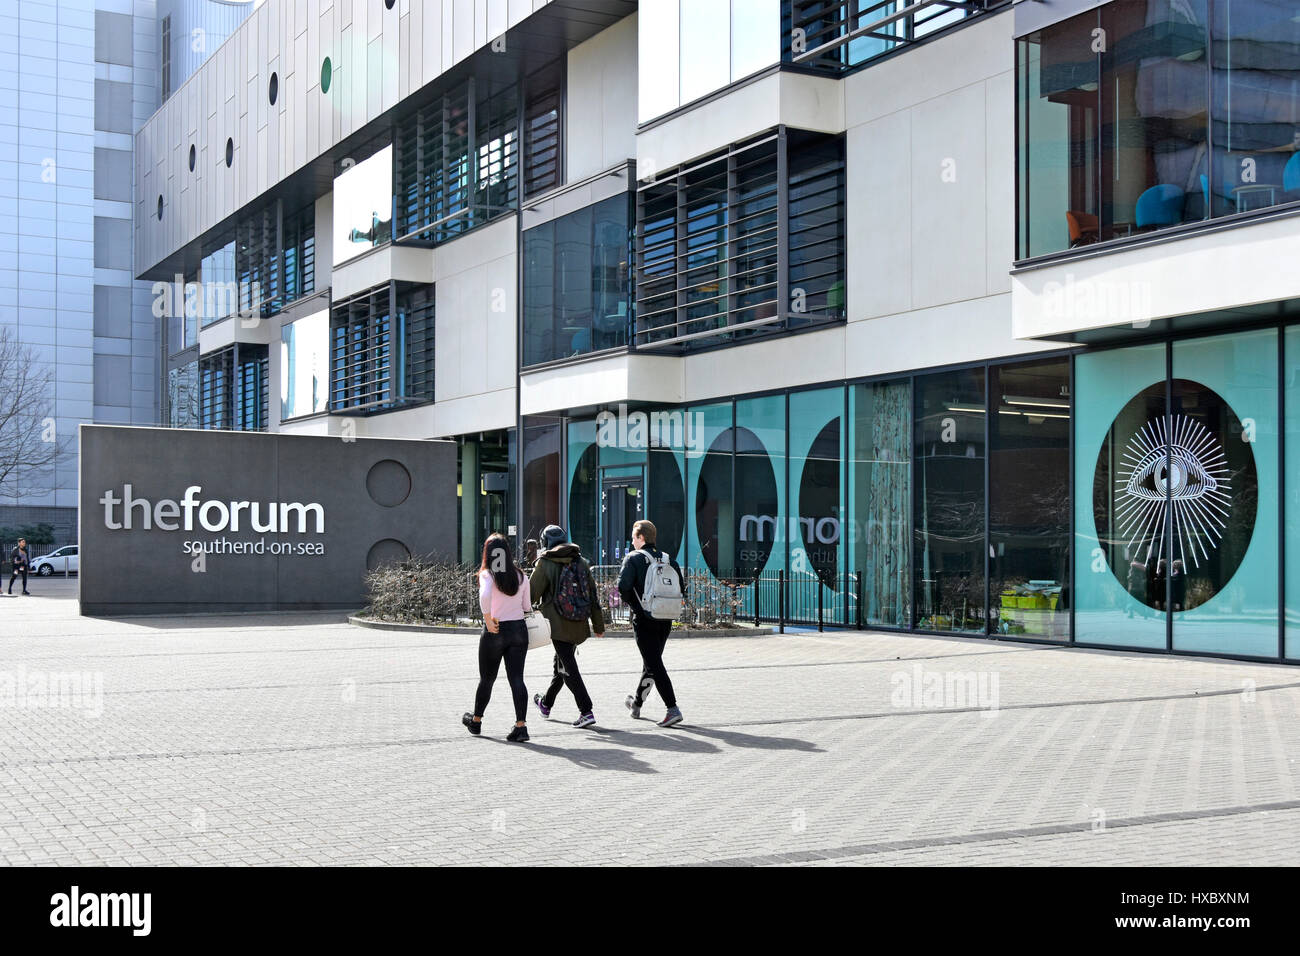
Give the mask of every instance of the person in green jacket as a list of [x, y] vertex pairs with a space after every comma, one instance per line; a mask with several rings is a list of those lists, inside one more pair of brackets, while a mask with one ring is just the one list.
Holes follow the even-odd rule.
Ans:
[[[543, 717], [548, 717], [562, 687], [567, 686], [573, 694], [581, 716], [572, 725], [581, 728], [595, 723], [591, 699], [580, 674], [576, 658], [576, 648], [594, 632], [597, 638], [604, 637], [604, 621], [594, 580], [578, 546], [568, 541], [566, 532], [557, 525], [549, 525], [542, 532], [542, 549], [530, 579], [531, 598], [550, 623], [552, 644], [555, 652], [552, 681], [545, 694], [534, 696], [534, 701]], [[571, 618], [581, 613], [579, 620]]]

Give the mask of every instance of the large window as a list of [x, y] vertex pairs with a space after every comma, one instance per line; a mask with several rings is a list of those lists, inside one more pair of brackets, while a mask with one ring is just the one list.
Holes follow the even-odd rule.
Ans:
[[518, 206], [521, 161], [525, 195], [559, 186], [561, 174], [561, 152], [563, 63], [560, 58], [520, 82], [512, 77], [473, 77], [402, 118], [396, 123], [396, 238], [404, 242], [435, 244], [513, 210]]
[[337, 265], [368, 249], [384, 244], [392, 239], [393, 203], [393, 159], [391, 146], [386, 146], [368, 158], [346, 169], [336, 177], [334, 185], [333, 228], [333, 261]]
[[[236, 259], [236, 240], [230, 240], [218, 246], [201, 260], [199, 277], [204, 296], [198, 302], [202, 326], [206, 326], [236, 312], [241, 306], [240, 286], [237, 278]], [[197, 343], [197, 337], [192, 343], [187, 329], [187, 345]]]
[[198, 362], [194, 361], [168, 370], [167, 399], [168, 426], [176, 428], [199, 428], [199, 381]]
[[1290, 0], [1203, 0], [1193, 4], [1157, 0], [1117, 0], [1020, 39], [1017, 58], [1019, 198], [1019, 259], [1300, 199], [1300, 21]]
[[283, 228], [283, 246], [284, 300], [285, 304], [314, 293], [315, 235], [315, 203], [310, 203], [293, 214], [285, 214]]
[[[1272, 658], [1279, 656], [1281, 521], [1278, 329], [1271, 328], [1080, 355], [1075, 363], [1079, 413], [1076, 435], [1076, 639], [1085, 642]], [[1293, 520], [1293, 501], [1287, 501], [1287, 520]]]
[[914, 524], [913, 569], [916, 627], [931, 630], [984, 632], [985, 626], [985, 467], [986, 433], [985, 372], [983, 367], [916, 377], [914, 401]]
[[861, 618], [865, 624], [893, 627], [909, 627], [912, 597], [910, 553], [911, 535], [911, 503], [912, 398], [909, 380], [854, 385], [849, 390], [851, 428], [848, 478], [848, 532], [851, 568], [857, 580], [856, 594], [861, 603]]
[[282, 327], [281, 360], [281, 418], [287, 419], [319, 413], [327, 410], [329, 389], [329, 334], [330, 315], [326, 309], [297, 320]]
[[630, 196], [623, 193], [524, 232], [524, 337], [523, 362], [526, 366], [590, 352], [625, 346], [628, 342], [631, 243], [629, 230]]
[[1010, 0], [927, 0], [919, 3], [914, 0], [785, 0], [781, 6], [782, 59], [838, 72], [856, 67], [912, 41], [920, 39], [971, 16], [1001, 5]]
[[266, 346], [238, 344], [200, 358], [198, 365], [199, 389], [199, 427], [207, 429], [266, 431], [268, 416], [268, 350]]
[[[635, 340], [636, 347], [694, 348], [729, 343], [798, 326], [844, 319], [844, 193], [843, 140], [783, 128], [655, 179], [638, 189], [637, 244], [638, 277]], [[787, 229], [786, 244], [782, 244], [782, 219]]]
[[199, 427], [206, 429], [231, 429], [235, 427], [234, 405], [235, 383], [234, 378], [235, 350], [233, 346], [199, 359]]
[[390, 283], [332, 305], [330, 322], [331, 410], [375, 412], [414, 402], [434, 399], [434, 286]]
[[778, 62], [781, 55], [781, 5], [779, 0], [647, 0], [639, 5], [639, 122], [646, 122]]
[[1062, 640], [1069, 639], [1069, 508], [1070, 378], [1068, 358], [1049, 361], [989, 368], [989, 497], [990, 629], [996, 633]]

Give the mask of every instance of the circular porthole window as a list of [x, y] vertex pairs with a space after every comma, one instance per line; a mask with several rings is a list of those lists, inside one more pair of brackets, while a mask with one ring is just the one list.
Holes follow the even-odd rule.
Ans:
[[233, 165], [233, 159], [234, 147], [232, 138], [228, 138], [225, 149], [225, 163], [228, 168]]
[[386, 8], [391, 10], [395, 5], [395, 0], [384, 0], [384, 4]]
[[160, 222], [163, 218], [164, 202], [162, 195], [159, 195], [157, 201], [157, 217]]
[[321, 69], [321, 73], [320, 84], [322, 93], [328, 93], [330, 87], [332, 76], [332, 66], [330, 58], [328, 56], [324, 58]]
[[273, 72], [270, 77], [268, 89], [268, 96], [270, 104], [273, 105], [276, 103], [278, 95], [278, 74]]
[[188, 166], [190, 171], [193, 172], [196, 166], [196, 149], [195, 145], [191, 144], [188, 156]]

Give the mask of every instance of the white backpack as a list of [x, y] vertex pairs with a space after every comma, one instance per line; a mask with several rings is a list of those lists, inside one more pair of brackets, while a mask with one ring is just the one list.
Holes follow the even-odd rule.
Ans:
[[652, 619], [675, 621], [681, 614], [683, 603], [682, 589], [679, 575], [669, 562], [667, 555], [661, 552], [659, 558], [643, 549], [637, 553], [645, 554], [649, 562], [646, 574], [644, 591], [640, 597], [642, 608]]

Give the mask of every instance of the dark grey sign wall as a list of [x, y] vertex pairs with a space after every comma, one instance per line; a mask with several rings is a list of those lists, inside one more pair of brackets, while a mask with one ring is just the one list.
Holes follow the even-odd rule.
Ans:
[[457, 454], [452, 442], [365, 439], [97, 425], [80, 427], [80, 601], [82, 614], [97, 615], [244, 610], [359, 608], [364, 602], [366, 568], [412, 553], [456, 558]]

